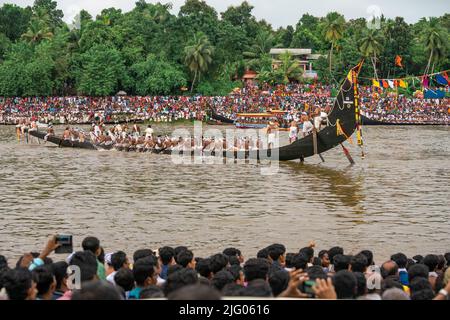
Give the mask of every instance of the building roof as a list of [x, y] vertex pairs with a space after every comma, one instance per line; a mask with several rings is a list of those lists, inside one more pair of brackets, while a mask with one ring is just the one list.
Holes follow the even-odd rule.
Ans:
[[270, 50], [270, 54], [274, 55], [281, 54], [285, 53], [286, 51], [290, 53], [295, 56], [296, 55], [309, 55], [312, 53], [312, 49], [291, 48], [273, 48]]

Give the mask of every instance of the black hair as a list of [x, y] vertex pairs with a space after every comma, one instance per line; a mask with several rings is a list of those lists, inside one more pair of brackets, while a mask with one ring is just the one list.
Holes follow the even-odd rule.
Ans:
[[297, 254], [293, 257], [292, 262], [292, 266], [296, 269], [298, 270], [299, 269], [305, 270], [307, 266], [308, 262], [308, 257], [304, 254]]
[[450, 267], [450, 252], [448, 252], [444, 254], [444, 257], [447, 263], [447, 267]]
[[354, 275], [356, 279], [357, 287], [357, 291], [356, 295], [357, 297], [364, 296], [367, 292], [367, 281], [365, 275], [361, 272], [353, 272]]
[[285, 267], [288, 268], [292, 268], [294, 267], [292, 261], [293, 263], [293, 259], [296, 254], [297, 253], [287, 253], [286, 256], [285, 263]]
[[54, 274], [53, 274], [51, 269], [50, 266], [41, 266], [34, 268], [32, 272], [32, 278], [35, 283], [36, 283], [36, 287], [38, 291], [38, 295], [42, 295], [48, 293], [51, 287], [51, 286], [55, 280]]
[[265, 281], [267, 278], [269, 270], [269, 263], [268, 261], [264, 259], [257, 258], [255, 259], [251, 259], [247, 260], [244, 266], [244, 273], [246, 281], [249, 282], [256, 279], [261, 279]]
[[127, 260], [126, 253], [122, 251], [117, 251], [111, 255], [111, 266], [113, 267], [114, 271], [117, 271], [123, 267]]
[[61, 289], [61, 286], [64, 279], [68, 277], [67, 270], [67, 269], [69, 265], [64, 261], [61, 261], [54, 263], [51, 265], [52, 271], [55, 277], [56, 281], [56, 290]]
[[199, 258], [199, 260], [197, 261], [195, 269], [202, 277], [207, 278], [211, 275], [210, 263], [210, 259], [209, 258], [203, 259], [204, 258]]
[[425, 265], [420, 263], [417, 263], [413, 265], [408, 269], [408, 279], [410, 284], [415, 278], [423, 278], [428, 279], [429, 272], [429, 268]]
[[399, 268], [406, 268], [408, 260], [406, 255], [402, 253], [398, 253], [393, 255], [389, 258], [393, 261], [396, 262]]
[[97, 257], [97, 259], [101, 264], [105, 264], [105, 252], [103, 247], [100, 247], [100, 253]]
[[313, 265], [316, 266], [322, 266], [322, 260], [318, 257], [313, 257], [312, 262]]
[[220, 291], [223, 289], [226, 284], [233, 283], [234, 281], [234, 277], [230, 272], [225, 270], [222, 270], [214, 274], [214, 276], [211, 281], [211, 285], [215, 288]]
[[383, 292], [392, 288], [397, 288], [403, 290], [403, 286], [399, 281], [399, 280], [392, 277], [390, 277], [386, 279], [383, 279], [381, 286], [382, 293]]
[[228, 256], [228, 261], [230, 265], [240, 265], [240, 261], [238, 257], [236, 256]]
[[321, 250], [320, 252], [319, 250], [318, 257], [322, 259], [325, 254], [328, 254], [328, 250]]
[[272, 297], [273, 293], [271, 288], [269, 284], [265, 281], [261, 279], [256, 279], [248, 283], [247, 287], [244, 288], [243, 292], [243, 296], [250, 297]]
[[287, 289], [290, 278], [289, 273], [284, 270], [280, 270], [275, 272], [269, 277], [269, 283], [273, 293], [274, 297], [276, 297], [281, 294], [281, 293]]
[[239, 280], [241, 276], [241, 273], [243, 273], [243, 268], [239, 265], [231, 265], [228, 270], [233, 276], [234, 280], [235, 281]]
[[4, 277], [6, 273], [10, 270], [8, 267], [7, 267], [0, 269], [0, 291], [4, 286]]
[[336, 254], [333, 258], [334, 271], [337, 272], [343, 270], [348, 270], [349, 264], [350, 266], [351, 257], [346, 255], [340, 254]]
[[299, 254], [305, 254], [308, 258], [308, 262], [310, 262], [314, 256], [314, 249], [310, 247], [304, 247], [299, 250]]
[[407, 261], [406, 269], [409, 270], [410, 267], [415, 264], [415, 261], [412, 259], [408, 258]]
[[351, 299], [355, 298], [355, 296], [357, 289], [357, 280], [355, 276], [352, 272], [345, 270], [341, 270], [334, 275], [332, 279], [338, 299]]
[[173, 273], [174, 273], [184, 268], [181, 265], [177, 264], [173, 265], [172, 265], [168, 267], [167, 273], [167, 277]]
[[154, 255], [152, 250], [150, 249], [138, 249], [140, 250], [136, 250], [133, 255], [133, 262], [135, 263], [140, 259], [148, 257]]
[[438, 255], [439, 262], [437, 266], [438, 271], [439, 270], [443, 270], [445, 268], [446, 262], [444, 255]]
[[200, 284], [193, 284], [185, 286], [175, 291], [171, 292], [168, 296], [169, 300], [221, 300], [221, 294], [217, 290], [206, 285]]
[[31, 273], [28, 269], [24, 268], [18, 268], [9, 270], [4, 274], [3, 279], [3, 285], [7, 293], [10, 300], [25, 300], [28, 296], [28, 292], [32, 285], [32, 277]]
[[93, 280], [97, 273], [97, 260], [93, 252], [89, 250], [90, 251], [79, 251], [73, 254], [70, 260], [69, 266], [75, 265], [79, 267], [81, 272], [81, 282], [89, 281]]
[[327, 274], [326, 274], [321, 266], [312, 266], [306, 270], [309, 278], [310, 280], [314, 281], [317, 279], [327, 279]]
[[166, 246], [159, 249], [159, 256], [161, 260], [163, 265], [168, 265], [174, 257], [175, 256], [175, 252], [174, 248]]
[[231, 247], [233, 248], [226, 248], [223, 252], [223, 254], [229, 256], [229, 257], [234, 256], [238, 257], [241, 256], [241, 251], [238, 249]]
[[115, 286], [110, 283], [106, 281], [91, 281], [84, 283], [80, 290], [76, 290], [73, 292], [71, 300], [122, 300], [121, 294], [119, 290]]
[[238, 296], [242, 296], [243, 294], [244, 288], [243, 286], [236, 283], [230, 283], [232, 284], [227, 284], [222, 290], [222, 292], [223, 296], [232, 297]]
[[134, 281], [135, 283], [133, 271], [127, 268], [120, 268], [116, 273], [114, 276], [114, 281], [116, 285], [122, 288], [125, 292], [130, 291], [134, 288]]
[[268, 247], [267, 246], [269, 256], [273, 261], [277, 261], [279, 258], [285, 254], [286, 250], [285, 246], [281, 244], [273, 244]]
[[2, 255], [0, 255], [0, 270], [8, 267], [8, 263], [6, 257]]
[[363, 273], [365, 272], [368, 265], [368, 260], [366, 256], [362, 254], [359, 254], [352, 257], [351, 258], [350, 263], [352, 272], [359, 272]]
[[86, 237], [82, 242], [82, 247], [84, 251], [90, 251], [95, 254], [100, 247], [100, 241], [98, 238], [94, 237]]
[[422, 263], [422, 262], [424, 258], [422, 255], [416, 255], [411, 258], [417, 263]]
[[257, 258], [259, 258], [268, 259], [269, 257], [269, 252], [268, 248], [264, 248], [260, 250], [259, 250], [257, 254]]
[[425, 256], [422, 262], [424, 265], [428, 266], [428, 267], [430, 271], [431, 272], [435, 271], [439, 263], [439, 258], [438, 256], [433, 254], [428, 254], [430, 255]]
[[424, 289], [426, 290], [422, 290], [414, 292], [411, 295], [411, 300], [433, 300], [435, 296], [434, 292], [430, 289]]
[[373, 254], [372, 251], [368, 250], [363, 250], [358, 254], [364, 254], [362, 255], [366, 256], [368, 263], [368, 267], [374, 264], [373, 258]]
[[329, 260], [330, 258], [331, 263], [333, 263], [333, 257], [339, 254], [343, 255], [344, 253], [344, 249], [342, 247], [336, 246], [337, 247], [332, 247], [332, 248], [328, 250]]
[[145, 285], [145, 281], [150, 277], [153, 277], [155, 271], [154, 264], [153, 260], [149, 257], [145, 257], [140, 259], [136, 261], [133, 267], [133, 274], [136, 284], [141, 287]]
[[165, 295], [167, 296], [171, 293], [183, 287], [194, 284], [198, 283], [198, 274], [193, 270], [184, 268], [169, 275], [165, 284], [164, 291]]
[[194, 255], [192, 251], [188, 250], [183, 250], [185, 251], [181, 251], [177, 256], [177, 260], [176, 258], [178, 264], [185, 268], [187, 267], [189, 263], [191, 263], [194, 258]]
[[180, 263], [177, 260], [177, 258], [178, 254], [184, 251], [190, 250], [187, 248], [189, 247], [183, 246], [179, 246], [175, 248], [174, 249], [175, 253], [174, 257], [177, 263]]
[[210, 266], [211, 272], [215, 274], [216, 273], [224, 269], [225, 269], [228, 264], [229, 261], [228, 256], [227, 256], [223, 254], [216, 254], [210, 257]]
[[155, 285], [150, 285], [142, 290], [140, 293], [140, 299], [164, 298], [164, 294], [161, 288]]

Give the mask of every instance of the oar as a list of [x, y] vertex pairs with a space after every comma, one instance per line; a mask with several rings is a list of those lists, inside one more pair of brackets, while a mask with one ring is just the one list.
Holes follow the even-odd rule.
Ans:
[[323, 157], [320, 153], [318, 153], [318, 149], [317, 140], [318, 139], [316, 127], [315, 129], [314, 127], [313, 132], [313, 142], [314, 150], [314, 154], [318, 154], [319, 156], [323, 163], [324, 161], [325, 163], [325, 161]]
[[344, 147], [345, 146], [341, 143], [339, 144], [342, 146], [344, 153], [352, 166], [353, 164], [354, 166], [355, 162], [351, 156], [348, 149]]

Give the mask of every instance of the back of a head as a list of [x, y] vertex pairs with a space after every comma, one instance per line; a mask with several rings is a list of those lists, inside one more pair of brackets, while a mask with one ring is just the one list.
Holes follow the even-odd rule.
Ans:
[[165, 284], [164, 291], [165, 295], [167, 296], [171, 293], [183, 287], [194, 284], [197, 284], [198, 280], [198, 274], [193, 270], [184, 268], [169, 275]]
[[311, 260], [314, 256], [314, 249], [310, 247], [304, 247], [299, 250], [299, 254], [305, 254], [308, 258], [308, 262], [311, 261]]
[[223, 255], [224, 254], [230, 257], [232, 256], [236, 256], [237, 257], [241, 255], [241, 251], [235, 248], [227, 248], [223, 251]]
[[406, 268], [408, 260], [406, 255], [402, 253], [399, 253], [392, 255], [390, 259], [395, 262], [396, 262], [399, 268]]
[[188, 285], [174, 291], [169, 294], [168, 297], [169, 300], [220, 300], [221, 296], [220, 292], [215, 289], [205, 285], [199, 284], [195, 284], [191, 285]]
[[327, 275], [321, 266], [314, 265], [306, 270], [309, 278], [310, 280], [314, 281], [317, 279], [327, 279]]
[[125, 292], [130, 291], [134, 288], [134, 282], [135, 282], [134, 278], [133, 271], [127, 268], [120, 268], [114, 276], [114, 281], [116, 285], [122, 288]]
[[83, 284], [80, 290], [74, 290], [71, 300], [122, 300], [121, 294], [117, 288], [109, 282], [105, 281], [91, 281]]
[[244, 270], [245, 280], [248, 282], [252, 281], [256, 279], [261, 279], [265, 281], [267, 278], [269, 270], [269, 265], [270, 267], [268, 260], [259, 258], [255, 258], [257, 259], [251, 259], [247, 260], [244, 266]]
[[177, 259], [178, 256], [181, 252], [189, 250], [186, 246], [179, 246], [175, 248], [174, 249], [175, 253], [174, 257], [176, 261], [177, 264], [179, 264], [178, 260]]
[[287, 253], [286, 256], [285, 263], [285, 267], [288, 268], [294, 268], [293, 263], [293, 258], [298, 254], [296, 253]]
[[415, 291], [416, 292], [424, 290], [432, 290], [432, 287], [430, 283], [427, 278], [420, 277], [416, 277], [411, 281], [409, 287], [412, 295]]
[[362, 254], [357, 254], [359, 255], [352, 256], [350, 261], [351, 269], [354, 272], [359, 272], [364, 273], [366, 270], [368, 265], [368, 261], [366, 256]]
[[269, 252], [268, 248], [264, 248], [260, 250], [259, 250], [257, 254], [257, 258], [265, 259], [269, 259]]
[[150, 249], [138, 249], [140, 250], [136, 250], [133, 254], [133, 262], [135, 263], [140, 259], [148, 257], [154, 255], [152, 250]]
[[308, 262], [308, 256], [302, 253], [303, 254], [296, 254], [292, 259], [292, 267], [296, 269], [297, 270], [301, 269], [304, 270], [307, 268]]
[[410, 298], [407, 293], [402, 290], [403, 289], [395, 288], [390, 288], [383, 292], [382, 296], [382, 300], [410, 300]]
[[222, 290], [222, 295], [226, 297], [231, 297], [242, 296], [245, 288], [243, 286], [236, 283], [230, 283], [232, 284], [227, 284]]
[[60, 289], [64, 278], [68, 277], [67, 273], [67, 269], [69, 265], [64, 261], [58, 261], [60, 262], [56, 262], [51, 265], [52, 271], [55, 277], [56, 281], [56, 289]]
[[332, 247], [332, 248], [328, 250], [328, 253], [330, 261], [333, 263], [333, 260], [335, 256], [339, 254], [344, 255], [344, 249], [342, 247], [336, 246], [337, 247]]
[[403, 290], [403, 286], [399, 280], [394, 277], [389, 277], [387, 278], [382, 280], [381, 287], [381, 291], [384, 292], [387, 290], [394, 288], [395, 288]]
[[348, 270], [350, 264], [351, 258], [351, 257], [346, 255], [340, 254], [336, 254], [333, 259], [334, 271], [337, 272], [343, 270]]
[[48, 293], [54, 283], [55, 283], [56, 286], [56, 281], [50, 265], [48, 266], [40, 266], [33, 269], [32, 274], [32, 278], [35, 283], [36, 283], [36, 287], [38, 291], [38, 295], [42, 295]]
[[427, 266], [426, 265], [419, 263], [417, 263], [413, 265], [408, 269], [408, 277], [410, 284], [416, 277], [428, 278], [429, 270]]
[[29, 291], [32, 286], [32, 277], [31, 273], [28, 269], [24, 268], [18, 268], [12, 269], [7, 271], [3, 277], [3, 285], [7, 293], [10, 300], [23, 300], [27, 299]]
[[448, 252], [444, 254], [444, 258], [445, 258], [447, 264], [445, 265], [448, 267], [450, 267], [450, 252]]
[[290, 278], [289, 274], [287, 271], [283, 270], [279, 270], [270, 275], [269, 280], [269, 284], [272, 290], [273, 294], [273, 296], [277, 297], [280, 294], [285, 290], [287, 289]]
[[368, 250], [363, 250], [358, 254], [362, 254], [367, 258], [368, 262], [368, 266], [373, 265], [374, 263], [373, 259], [373, 255], [372, 251]]
[[86, 237], [82, 242], [82, 247], [84, 251], [90, 251], [95, 254], [97, 253], [97, 251], [100, 247], [100, 241], [98, 238], [94, 237]]
[[211, 274], [210, 261], [210, 259], [208, 258], [204, 259], [200, 258], [197, 262], [195, 268], [196, 270], [200, 275], [201, 276], [205, 278], [209, 278]]
[[138, 260], [134, 263], [133, 270], [133, 276], [135, 281], [138, 286], [144, 286], [147, 279], [152, 277], [155, 275], [154, 260], [152, 257], [146, 257]]
[[271, 288], [269, 284], [265, 281], [261, 279], [255, 279], [257, 280], [250, 281], [243, 291], [243, 296], [248, 297], [273, 297], [272, 289]]
[[388, 278], [386, 277], [394, 276], [398, 275], [398, 266], [395, 262], [395, 261], [390, 260], [385, 262], [384, 262], [381, 267], [381, 274], [384, 279]]
[[72, 255], [70, 262], [70, 266], [77, 266], [80, 268], [81, 276], [81, 282], [89, 281], [93, 280], [97, 273], [97, 261], [95, 255], [90, 251], [78, 251]]
[[238, 257], [236, 256], [228, 256], [230, 266], [231, 265], [240, 265], [241, 262], [240, 261]]
[[116, 251], [118, 252], [113, 253], [111, 257], [111, 264], [115, 272], [116, 271], [117, 271], [123, 267], [127, 260], [127, 257], [125, 252], [121, 251]]
[[161, 260], [163, 265], [168, 265], [172, 260], [175, 256], [175, 252], [174, 248], [166, 246], [159, 249], [159, 256]]
[[234, 282], [234, 277], [230, 272], [225, 270], [222, 270], [214, 274], [214, 276], [211, 281], [211, 285], [215, 288], [220, 291], [228, 284]]
[[194, 255], [192, 251], [188, 250], [183, 250], [185, 251], [182, 251], [178, 254], [176, 259], [177, 263], [181, 265], [182, 267], [186, 268], [190, 262], [194, 259]]
[[216, 254], [210, 257], [210, 266], [211, 272], [215, 274], [216, 273], [224, 269], [225, 269], [228, 264], [229, 260], [227, 256], [223, 254]]
[[335, 288], [338, 299], [354, 299], [357, 291], [357, 280], [355, 276], [352, 272], [345, 270], [341, 270], [336, 273], [332, 278], [333, 284]]
[[8, 267], [8, 263], [6, 257], [2, 255], [0, 255], [0, 270]]
[[432, 272], [436, 270], [439, 263], [439, 258], [438, 256], [433, 254], [428, 254], [430, 255], [425, 256], [422, 262], [422, 263], [428, 267], [430, 272]]
[[360, 272], [353, 272], [357, 282], [357, 294], [355, 294], [359, 297], [365, 295], [367, 292], [367, 280], [364, 274]]
[[269, 256], [273, 261], [277, 261], [281, 256], [285, 254], [286, 250], [285, 246], [281, 244], [273, 244], [267, 247]]
[[163, 298], [165, 297], [163, 292], [160, 287], [159, 287], [155, 285], [151, 285], [146, 287], [140, 292], [140, 299], [158, 299]]

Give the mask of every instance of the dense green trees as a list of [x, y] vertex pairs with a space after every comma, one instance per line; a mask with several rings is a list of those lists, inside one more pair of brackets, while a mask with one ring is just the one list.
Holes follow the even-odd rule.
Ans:
[[[450, 68], [449, 41], [450, 15], [421, 20], [413, 24], [406, 23], [403, 18], [388, 19], [382, 17], [380, 30], [368, 31], [365, 18], [345, 21], [341, 14], [331, 12], [325, 17], [315, 17], [309, 14], [302, 15], [296, 25], [273, 29], [266, 21], [258, 21], [253, 14], [253, 7], [245, 1], [219, 13], [203, 0], [187, 0], [177, 15], [172, 13], [170, 4], [148, 3], [144, 0], [138, 0], [133, 10], [126, 12], [113, 8], [107, 8], [94, 18], [83, 10], [70, 26], [63, 22], [63, 14], [54, 0], [35, 0], [33, 6], [23, 8], [9, 3], [0, 7], [0, 95], [60, 95], [73, 94], [110, 95], [122, 90], [138, 95], [181, 94], [181, 87], [191, 87], [192, 93], [211, 94], [226, 94], [239, 85], [238, 81], [247, 68], [258, 71], [260, 80], [276, 82], [298, 79], [302, 81], [298, 64], [290, 57], [284, 55], [278, 69], [272, 70], [272, 59], [268, 53], [271, 48], [308, 48], [323, 56], [314, 62], [313, 67], [319, 74], [319, 81], [334, 83], [343, 77], [348, 69], [366, 55], [369, 61], [363, 69], [363, 76], [368, 77], [375, 75], [381, 78], [421, 74]], [[404, 68], [395, 67], [395, 55], [402, 55]]]

